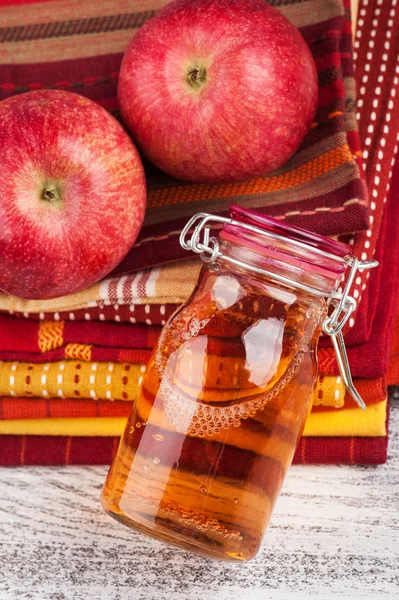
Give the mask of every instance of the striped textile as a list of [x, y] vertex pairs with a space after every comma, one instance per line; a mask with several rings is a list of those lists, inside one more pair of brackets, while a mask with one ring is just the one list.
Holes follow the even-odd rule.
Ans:
[[[269, 0], [299, 28], [311, 49], [318, 69], [320, 89], [318, 110], [312, 127], [301, 148], [285, 166], [272, 175], [237, 184], [226, 185], [188, 184], [173, 180], [147, 164], [149, 191], [146, 221], [135, 247], [120, 266], [119, 272], [126, 272], [176, 259], [180, 254], [177, 234], [188, 217], [201, 209], [225, 214], [232, 201], [327, 234], [357, 231], [367, 226], [367, 192], [360, 164], [360, 147], [355, 114], [355, 84], [353, 76], [350, 0]], [[92, 0], [57, 0], [28, 3], [23, 6], [0, 0], [0, 99], [29, 90], [47, 88], [64, 89], [88, 96], [118, 116], [116, 85], [122, 54], [135, 31], [159, 9], [166, 4], [166, 0], [110, 0], [103, 2]]]
[[153, 327], [142, 324], [126, 324], [71, 321], [28, 321], [0, 314], [0, 358], [3, 358], [3, 352], [12, 352], [23, 358], [26, 353], [37, 354], [42, 357], [55, 350], [75, 344], [81, 344], [103, 348], [146, 349], [152, 349], [157, 341], [161, 329], [158, 325]]
[[31, 313], [27, 311], [19, 312], [12, 309], [6, 311], [26, 320], [65, 321], [89, 321], [133, 323], [145, 323], [148, 325], [164, 325], [166, 321], [175, 311], [180, 304], [154, 304], [150, 303], [125, 305], [115, 304], [108, 304], [100, 301], [94, 305], [88, 308], [78, 309], [69, 309], [57, 311], [43, 311]]
[[195, 259], [165, 266], [162, 268], [154, 267], [145, 271], [139, 271], [131, 275], [110, 277], [86, 289], [81, 292], [47, 300], [28, 300], [5, 294], [0, 294], [0, 311], [14, 312], [30, 316], [33, 313], [49, 313], [73, 311], [98, 307], [121, 305], [133, 306], [145, 304], [180, 304], [186, 300], [193, 290], [201, 268], [201, 260]]
[[[386, 423], [387, 411], [387, 400], [370, 405], [365, 411], [357, 407], [332, 411], [312, 412], [307, 417], [303, 434], [304, 437], [330, 436], [341, 436], [350, 437], [354, 436], [371, 437], [378, 437], [387, 435]], [[48, 435], [59, 436], [63, 435], [92, 437], [101, 436], [108, 437], [122, 435], [126, 424], [126, 417], [95, 417], [57, 418], [5, 420], [0, 420], [0, 435]], [[223, 433], [215, 433], [212, 441], [223, 441]], [[236, 437], [245, 435], [239, 428]], [[169, 429], [169, 425], [164, 422], [162, 427]], [[193, 436], [187, 436], [187, 440], [193, 440]]]
[[[95, 400], [91, 398], [51, 398], [44, 396], [40, 397], [24, 396], [26, 397], [6, 396], [0, 398], [0, 420], [60, 418], [89, 417], [110, 417], [129, 416], [133, 405], [133, 401], [117, 400]], [[324, 377], [319, 380], [314, 396], [312, 412], [328, 411], [334, 408], [349, 407], [355, 407], [354, 402], [342, 386], [342, 381], [336, 377]], [[383, 380], [372, 380], [360, 379], [355, 382], [358, 390], [368, 405], [382, 402], [386, 396], [386, 389]]]
[[[0, 362], [0, 398], [42, 398], [47, 399], [56, 398], [136, 401], [149, 356], [141, 349], [137, 354], [142, 363], [137, 363], [102, 361], [89, 361], [73, 359], [48, 362], [38, 362], [8, 361]], [[347, 394], [340, 376], [320, 376], [314, 394], [314, 405], [332, 408], [350, 408], [356, 406]], [[386, 397], [386, 387], [383, 379], [358, 379], [359, 392], [370, 405], [380, 401]], [[127, 350], [124, 357], [129, 356]]]
[[[366, 178], [370, 199], [370, 213], [367, 231], [351, 236], [348, 241], [353, 247], [353, 254], [363, 259], [373, 258], [380, 240], [381, 228], [391, 185], [393, 168], [398, 147], [399, 121], [399, 6], [396, 0], [361, 0], [359, 7], [359, 18], [357, 23], [354, 53], [358, 94], [357, 111], [360, 137], [364, 150], [363, 154]], [[365, 271], [356, 278], [353, 288], [354, 297], [361, 302], [362, 307], [350, 321], [349, 326], [356, 324], [348, 341], [357, 344], [370, 339], [377, 310], [377, 301], [379, 294], [368, 285], [369, 278], [375, 275]], [[396, 203], [399, 192], [399, 175], [396, 175], [395, 197], [391, 203]]]
[[[91, 437], [4, 435], [0, 437], [0, 466], [44, 465], [51, 466], [66, 465], [110, 465], [119, 445], [119, 437]], [[320, 437], [302, 438], [294, 457], [293, 464], [382, 464], [386, 462], [388, 440], [387, 436], [371, 437], [351, 437]]]

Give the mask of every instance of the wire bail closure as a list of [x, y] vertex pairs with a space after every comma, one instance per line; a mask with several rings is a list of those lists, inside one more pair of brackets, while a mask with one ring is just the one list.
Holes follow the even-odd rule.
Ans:
[[379, 261], [371, 260], [360, 260], [352, 256], [340, 257], [315, 247], [311, 247], [305, 243], [298, 240], [288, 240], [291, 244], [300, 248], [341, 263], [350, 269], [345, 285], [342, 292], [335, 290], [329, 294], [316, 288], [292, 279], [252, 265], [231, 257], [221, 252], [218, 239], [210, 235], [210, 223], [220, 228], [226, 224], [240, 227], [256, 234], [265, 236], [280, 241], [287, 241], [286, 237], [270, 231], [266, 231], [255, 226], [235, 220], [206, 213], [198, 213], [190, 219], [180, 234], [180, 244], [183, 249], [192, 251], [199, 255], [204, 262], [211, 263], [217, 259], [221, 259], [227, 262], [263, 275], [269, 276], [284, 284], [295, 287], [316, 296], [327, 298], [329, 305], [334, 307], [332, 311], [322, 324], [323, 332], [331, 337], [332, 342], [341, 376], [346, 389], [361, 409], [366, 409], [366, 405], [354, 385], [349, 364], [342, 331], [350, 316], [356, 309], [357, 303], [354, 297], [350, 296], [350, 291], [357, 272], [377, 267]]

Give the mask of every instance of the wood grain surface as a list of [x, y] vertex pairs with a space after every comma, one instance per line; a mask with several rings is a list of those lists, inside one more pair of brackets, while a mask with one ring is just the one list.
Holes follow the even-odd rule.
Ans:
[[171, 548], [128, 530], [102, 512], [98, 499], [106, 471], [105, 467], [18, 468], [0, 469], [0, 600], [259, 600], [355, 599], [399, 598], [399, 534], [398, 519], [399, 497], [399, 396], [392, 401], [390, 457], [387, 465], [380, 467], [297, 466], [290, 470], [261, 551], [257, 558], [246, 564], [221, 563]]

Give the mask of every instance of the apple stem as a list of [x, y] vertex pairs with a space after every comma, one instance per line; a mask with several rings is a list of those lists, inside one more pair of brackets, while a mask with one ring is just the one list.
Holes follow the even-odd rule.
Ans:
[[50, 190], [46, 190], [43, 194], [44, 199], [48, 200], [50, 201], [55, 199], [55, 194]]
[[203, 67], [193, 67], [189, 69], [187, 75], [187, 79], [190, 86], [198, 90], [203, 84], [206, 81], [207, 75], [206, 69]]
[[48, 184], [44, 186], [41, 196], [41, 199], [50, 203], [51, 204], [56, 204], [60, 202], [61, 200], [61, 196], [60, 192], [56, 186], [54, 185]]

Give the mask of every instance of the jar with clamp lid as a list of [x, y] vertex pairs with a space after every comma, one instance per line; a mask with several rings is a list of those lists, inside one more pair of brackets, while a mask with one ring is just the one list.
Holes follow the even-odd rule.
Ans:
[[201, 213], [191, 219], [181, 234], [181, 246], [201, 255], [204, 265], [197, 286], [189, 299], [171, 318], [163, 329], [143, 379], [142, 386], [103, 490], [102, 505], [112, 516], [137, 530], [184, 548], [225, 560], [247, 561], [257, 553], [286, 472], [290, 465], [312, 403], [312, 396], [317, 377], [317, 341], [322, 330], [332, 338], [343, 380], [349, 391], [362, 406], [362, 401], [353, 386], [341, 330], [357, 304], [349, 294], [357, 270], [376, 266], [372, 261], [359, 261], [351, 255], [349, 246], [283, 223], [239, 207], [231, 207], [229, 219]]

